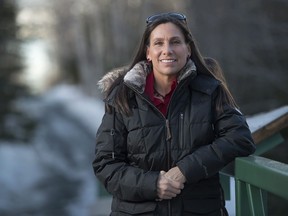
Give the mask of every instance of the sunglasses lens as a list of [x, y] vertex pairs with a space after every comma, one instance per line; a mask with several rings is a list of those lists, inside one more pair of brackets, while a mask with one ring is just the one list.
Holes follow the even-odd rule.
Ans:
[[147, 18], [146, 21], [147, 24], [151, 23], [158, 19], [162, 17], [172, 17], [176, 19], [186, 21], [186, 16], [184, 14], [176, 13], [163, 13], [159, 14], [153, 15]]

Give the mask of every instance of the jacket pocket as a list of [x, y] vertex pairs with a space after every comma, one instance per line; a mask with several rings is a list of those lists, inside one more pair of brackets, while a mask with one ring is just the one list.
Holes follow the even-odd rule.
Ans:
[[179, 143], [180, 149], [183, 149], [184, 145], [184, 114], [182, 113], [180, 113], [179, 122]]
[[135, 215], [147, 213], [154, 213], [155, 210], [157, 205], [156, 202], [149, 201], [147, 202], [131, 202], [118, 200], [118, 205], [115, 210], [115, 211], [119, 211], [119, 212], [128, 214], [133, 215]]

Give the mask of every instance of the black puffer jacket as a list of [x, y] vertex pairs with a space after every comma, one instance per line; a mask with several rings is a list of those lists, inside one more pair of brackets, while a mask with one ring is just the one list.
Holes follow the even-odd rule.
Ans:
[[[211, 77], [203, 75], [197, 73], [193, 62], [189, 62], [182, 71], [178, 79], [178, 85], [171, 99], [166, 117], [159, 112], [144, 93], [146, 76], [151, 71], [144, 62], [140, 62], [130, 71], [124, 77], [124, 82], [133, 92], [129, 98], [133, 111], [133, 115], [129, 117], [122, 115], [115, 111], [111, 114], [105, 113], [102, 123], [98, 130], [96, 140], [96, 155], [93, 165], [95, 174], [113, 196], [112, 211], [111, 215], [159, 215], [163, 216], [204, 215], [225, 215], [224, 200], [218, 173], [222, 168], [238, 156], [246, 156], [254, 152], [255, 148], [250, 131], [243, 116], [238, 110], [227, 105], [223, 105], [223, 111], [216, 111], [215, 102], [219, 88], [219, 82]], [[174, 166], [178, 166], [187, 179], [181, 194], [171, 200], [155, 201], [157, 197], [157, 181], [160, 170], [167, 171]], [[101, 81], [102, 88], [105, 92], [117, 76], [124, 76], [121, 73], [114, 72], [106, 75]], [[116, 87], [106, 99], [106, 102], [113, 106], [114, 95], [117, 89]]]

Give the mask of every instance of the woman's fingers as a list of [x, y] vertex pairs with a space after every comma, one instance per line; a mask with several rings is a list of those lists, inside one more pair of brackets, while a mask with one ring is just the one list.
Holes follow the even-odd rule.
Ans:
[[159, 175], [157, 186], [157, 190], [158, 196], [160, 199], [171, 199], [181, 193], [181, 189], [185, 188], [184, 187], [184, 184], [177, 182], [165, 177], [165, 173], [167, 172], [161, 171]]
[[169, 178], [168, 179], [165, 175], [166, 180], [167, 178], [172, 187], [177, 189], [182, 190], [184, 188], [184, 184], [182, 183]]
[[185, 177], [177, 166], [170, 169], [170, 170], [165, 173], [165, 177], [166, 177], [175, 181], [180, 182], [184, 184], [186, 182], [186, 178]]

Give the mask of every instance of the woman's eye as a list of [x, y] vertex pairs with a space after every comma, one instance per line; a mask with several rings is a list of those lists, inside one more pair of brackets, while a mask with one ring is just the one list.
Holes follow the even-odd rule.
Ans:
[[153, 44], [155, 45], [159, 45], [157, 46], [162, 45], [162, 42], [158, 41], [157, 41]]
[[180, 44], [182, 42], [178, 40], [174, 40], [173, 42], [172, 40], [172, 44]]

